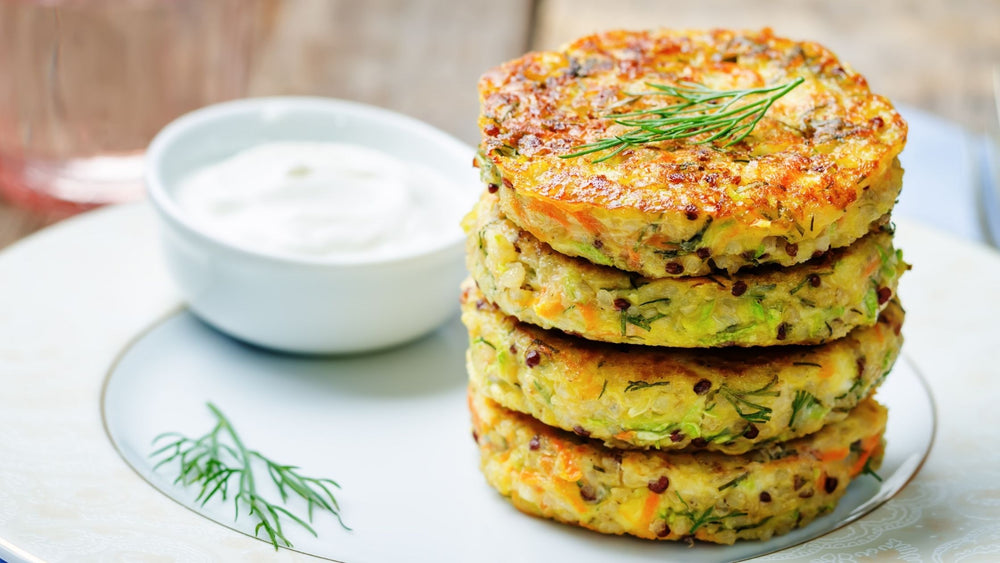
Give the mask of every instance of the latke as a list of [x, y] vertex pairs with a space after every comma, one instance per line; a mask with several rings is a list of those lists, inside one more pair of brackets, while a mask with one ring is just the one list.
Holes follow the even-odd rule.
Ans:
[[[787, 266], [808, 260], [813, 254], [853, 243], [892, 208], [901, 186], [902, 173], [896, 158], [906, 142], [907, 125], [888, 100], [871, 92], [865, 79], [818, 43], [783, 39], [765, 31], [614, 31], [581, 38], [559, 51], [530, 53], [487, 72], [480, 80], [480, 165], [484, 180], [499, 190], [501, 210], [512, 221], [559, 252], [655, 278], [706, 274], [714, 267], [732, 272], [744, 266], [771, 263]], [[629, 128], [614, 123], [607, 114], [664, 106], [670, 97], [636, 94], [650, 91], [650, 83], [674, 86], [693, 83], [715, 90], [735, 90], [785, 84], [801, 77], [804, 82], [776, 101], [746, 138], [731, 146], [697, 137], [631, 147], [600, 163], [601, 153], [563, 159], [587, 143], [621, 134]]]
[[496, 196], [485, 193], [468, 218], [467, 268], [486, 297], [509, 315], [544, 328], [554, 328], [594, 340], [671, 347], [758, 346], [789, 344], [815, 344], [840, 338], [857, 326], [871, 326], [896, 289], [899, 277], [908, 267], [892, 244], [892, 236], [887, 227], [873, 232], [846, 248], [831, 250], [822, 257], [788, 268], [765, 267], [729, 275], [722, 273], [697, 277], [652, 279], [560, 254], [498, 214]]
[[858, 405], [845, 420], [829, 425], [813, 436], [767, 447], [737, 456], [707, 452], [683, 453], [608, 449], [595, 442], [547, 426], [526, 415], [507, 410], [470, 388], [469, 401], [475, 438], [481, 454], [481, 468], [488, 482], [521, 511], [609, 534], [629, 534], [648, 539], [680, 540], [689, 538], [731, 545], [738, 539], [766, 539], [806, 525], [817, 516], [832, 511], [855, 475], [879, 468], [884, 449], [882, 436], [886, 425], [886, 410], [871, 398]]
[[895, 301], [891, 302], [876, 325], [851, 332], [848, 336], [823, 345], [709, 350], [685, 350], [597, 343], [538, 328], [502, 314], [468, 282], [463, 288], [463, 320], [469, 331], [468, 371], [471, 382], [485, 395], [508, 408], [526, 413], [545, 423], [622, 448], [700, 448], [734, 454], [774, 441], [783, 441], [814, 433], [824, 426], [843, 420], [849, 411], [871, 394], [893, 366], [903, 341], [899, 331], [905, 314]]

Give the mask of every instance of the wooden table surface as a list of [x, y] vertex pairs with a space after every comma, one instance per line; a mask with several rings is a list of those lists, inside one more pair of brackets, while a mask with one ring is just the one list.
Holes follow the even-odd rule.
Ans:
[[[973, 131], [986, 131], [996, 119], [991, 90], [991, 68], [1000, 62], [1000, 0], [842, 0], [835, 2], [816, 0], [702, 0], [694, 3], [663, 0], [502, 0], [368, 0], [255, 0], [261, 9], [261, 31], [249, 87], [249, 95], [308, 94], [347, 98], [390, 108], [427, 121], [472, 144], [476, 143], [476, 79], [487, 68], [531, 49], [552, 49], [575, 37], [602, 29], [667, 27], [690, 28], [717, 27], [755, 28], [768, 25], [781, 35], [824, 43], [866, 76], [874, 90], [898, 102], [923, 109], [959, 123]], [[48, 224], [51, 220], [0, 201], [0, 249]]]

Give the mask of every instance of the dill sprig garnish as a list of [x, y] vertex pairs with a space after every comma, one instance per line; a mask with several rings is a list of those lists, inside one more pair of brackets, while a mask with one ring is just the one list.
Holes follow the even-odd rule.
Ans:
[[676, 490], [675, 494], [685, 509], [684, 511], [676, 511], [681, 515], [685, 516], [693, 523], [688, 531], [688, 535], [693, 535], [701, 526], [720, 523], [727, 518], [734, 518], [747, 515], [746, 513], [735, 511], [725, 514], [714, 514], [714, 507], [710, 507], [699, 513], [691, 508]]
[[628, 309], [621, 310], [620, 320], [621, 333], [624, 337], [627, 333], [628, 325], [632, 325], [647, 331], [651, 330], [652, 323], [666, 317], [666, 314], [658, 312], [651, 312], [651, 314], [641, 313], [630, 314]]
[[879, 483], [883, 482], [883, 478], [880, 477], [871, 466], [871, 458], [869, 457], [866, 461], [863, 468], [861, 472], [862, 475], [869, 475], [876, 479]]
[[649, 388], [657, 386], [663, 386], [668, 385], [671, 383], [668, 381], [648, 382], [639, 380], [640, 381], [629, 381], [624, 391], [625, 392], [631, 392], [631, 391]]
[[[172, 439], [169, 443], [155, 450], [149, 457], [166, 456], [153, 467], [154, 471], [164, 465], [177, 461], [180, 472], [173, 484], [201, 486], [195, 501], [205, 506], [217, 493], [224, 502], [230, 496], [229, 485], [235, 480], [238, 488], [233, 500], [235, 510], [234, 519], [238, 521], [241, 503], [248, 508], [248, 515], [257, 519], [254, 535], [258, 537], [262, 529], [276, 550], [280, 547], [293, 547], [282, 529], [282, 518], [289, 518], [318, 538], [317, 532], [311, 525], [315, 508], [332, 514], [344, 529], [351, 530], [342, 521], [339, 506], [330, 487], [340, 488], [339, 484], [330, 479], [309, 477], [299, 474], [296, 466], [276, 463], [256, 450], [247, 449], [228, 419], [213, 403], [206, 404], [217, 420], [212, 430], [197, 439], [188, 438], [178, 433], [163, 433], [153, 440], [154, 445], [164, 439]], [[254, 465], [266, 466], [267, 475], [278, 490], [283, 505], [294, 495], [307, 502], [307, 521], [280, 505], [268, 501], [258, 489]]]
[[807, 410], [820, 403], [815, 396], [808, 392], [803, 390], [798, 390], [793, 398], [792, 411], [788, 424], [791, 428], [796, 422], [796, 418], [799, 413]]
[[779, 392], [770, 390], [778, 380], [776, 375], [766, 385], [758, 389], [743, 391], [737, 391], [724, 384], [719, 387], [718, 391], [732, 406], [740, 417], [751, 423], [765, 423], [770, 421], [772, 410], [771, 408], [749, 400], [748, 397], [773, 397], [780, 396]]
[[803, 82], [805, 78], [799, 77], [790, 82], [774, 86], [737, 90], [714, 90], [698, 83], [684, 82], [677, 86], [651, 83], [647, 83], [651, 91], [634, 94], [621, 105], [626, 105], [646, 96], [666, 95], [671, 101], [663, 106], [622, 113], [611, 113], [604, 116], [620, 125], [631, 128], [624, 133], [582, 145], [574, 152], [559, 157], [571, 158], [608, 150], [612, 151], [593, 162], [608, 160], [627, 148], [650, 143], [709, 135], [695, 143], [704, 144], [726, 139], [725, 148], [738, 143], [748, 136], [775, 102]]
[[496, 346], [481, 336], [474, 338], [473, 343], [481, 343], [486, 345], [494, 350], [496, 350]]
[[745, 472], [732, 479], [716, 489], [719, 491], [722, 491], [728, 488], [736, 486], [744, 480], [749, 477], [749, 472]]

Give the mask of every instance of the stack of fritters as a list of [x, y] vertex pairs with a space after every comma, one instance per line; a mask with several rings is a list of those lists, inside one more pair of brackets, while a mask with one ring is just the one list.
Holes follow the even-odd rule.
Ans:
[[[900, 348], [903, 311], [894, 298], [898, 278], [907, 267], [893, 246], [888, 217], [903, 182], [897, 156], [905, 143], [906, 125], [887, 100], [870, 92], [863, 78], [819, 45], [774, 37], [771, 32], [663, 31], [606, 33], [580, 39], [559, 52], [533, 53], [489, 71], [480, 81], [482, 142], [477, 162], [488, 189], [467, 219], [469, 280], [463, 287], [463, 319], [469, 331], [470, 407], [485, 478], [521, 510], [604, 532], [665, 539], [697, 539], [725, 543], [783, 533], [833, 509], [851, 479], [881, 463], [886, 413], [870, 396], [891, 369]], [[670, 96], [648, 94], [653, 83], [729, 91], [788, 83], [799, 78], [803, 82], [777, 100], [745, 138], [705, 141], [707, 134], [570, 157], [584, 145], [629, 131], [607, 115], [663, 106]]]

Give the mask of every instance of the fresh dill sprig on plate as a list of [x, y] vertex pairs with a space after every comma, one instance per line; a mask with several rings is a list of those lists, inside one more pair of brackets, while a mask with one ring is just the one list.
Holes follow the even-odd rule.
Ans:
[[[234, 520], [238, 520], [241, 504], [248, 509], [248, 515], [258, 520], [253, 534], [259, 537], [262, 530], [276, 550], [280, 547], [293, 547], [282, 529], [282, 517], [294, 521], [316, 537], [317, 533], [311, 525], [314, 510], [324, 511], [333, 515], [344, 529], [350, 530], [341, 519], [340, 508], [330, 488], [340, 488], [339, 484], [330, 479], [303, 476], [297, 471], [299, 467], [276, 463], [257, 451], [248, 449], [241, 440], [228, 418], [213, 403], [206, 403], [217, 421], [213, 429], [195, 440], [173, 432], [159, 435], [153, 441], [154, 446], [163, 440], [170, 441], [150, 454], [152, 458], [162, 457], [153, 470], [176, 461], [180, 473], [173, 483], [185, 486], [201, 486], [195, 501], [205, 506], [217, 493], [224, 502], [230, 497], [230, 485], [235, 481], [236, 491], [232, 496], [235, 511]], [[279, 505], [267, 500], [258, 488], [255, 466], [265, 466], [268, 477], [276, 486], [281, 499]], [[282, 506], [294, 495], [307, 502], [307, 518], [303, 519]]]
[[738, 143], [748, 136], [774, 103], [804, 81], [801, 76], [790, 82], [774, 86], [737, 90], [714, 90], [698, 83], [683, 82], [678, 86], [646, 83], [653, 90], [636, 94], [625, 100], [624, 106], [646, 96], [664, 95], [672, 99], [667, 105], [623, 113], [610, 113], [605, 116], [620, 125], [631, 128], [624, 133], [579, 146], [575, 152], [560, 157], [571, 158], [608, 150], [612, 151], [594, 160], [600, 162], [611, 158], [627, 148], [654, 142], [687, 138], [708, 134], [706, 138], [699, 140], [698, 144], [710, 143], [719, 140], [726, 140], [725, 147]]

